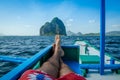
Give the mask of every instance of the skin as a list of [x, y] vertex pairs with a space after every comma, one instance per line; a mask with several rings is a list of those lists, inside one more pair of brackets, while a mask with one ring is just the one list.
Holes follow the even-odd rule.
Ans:
[[68, 74], [72, 72], [74, 72], [62, 61], [61, 57], [64, 56], [64, 52], [60, 45], [60, 36], [58, 35], [56, 35], [55, 40], [55, 44], [53, 44], [53, 48], [54, 54], [51, 56], [53, 57], [51, 57], [44, 63], [43, 64], [38, 70], [39, 70], [43, 71], [47, 73], [55, 78], [58, 78]]

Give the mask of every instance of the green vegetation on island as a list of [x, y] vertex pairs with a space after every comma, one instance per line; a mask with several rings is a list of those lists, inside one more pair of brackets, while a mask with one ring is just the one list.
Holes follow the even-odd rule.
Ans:
[[[67, 35], [70, 36], [100, 36], [100, 33], [90, 33], [82, 34], [81, 32], [75, 33], [71, 31], [67, 31]], [[109, 31], [111, 32], [106, 32], [105, 36], [106, 35], [107, 36], [120, 36], [120, 31]]]

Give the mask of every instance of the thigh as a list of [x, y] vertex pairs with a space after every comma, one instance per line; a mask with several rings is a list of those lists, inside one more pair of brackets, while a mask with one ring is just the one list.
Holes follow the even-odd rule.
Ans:
[[85, 78], [73, 72], [71, 73], [69, 73], [57, 79], [58, 80], [87, 80]]
[[66, 64], [62, 63], [61, 62], [60, 74], [59, 72], [59, 77], [61, 77], [68, 74], [73, 72]]

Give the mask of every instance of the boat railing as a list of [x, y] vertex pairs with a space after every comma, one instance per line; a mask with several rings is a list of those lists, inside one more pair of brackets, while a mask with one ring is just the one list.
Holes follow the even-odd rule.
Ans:
[[22, 63], [18, 66], [16, 67], [11, 71], [6, 74], [2, 77], [1, 76], [0, 80], [17, 80], [23, 72], [27, 70], [28, 69], [29, 69], [39, 61], [39, 59], [50, 51], [52, 47], [52, 45], [51, 45], [47, 47], [36, 54]]

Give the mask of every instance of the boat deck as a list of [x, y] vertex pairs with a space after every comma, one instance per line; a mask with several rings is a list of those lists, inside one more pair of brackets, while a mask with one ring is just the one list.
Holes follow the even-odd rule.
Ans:
[[[100, 51], [93, 46], [92, 46], [88, 44], [84, 41], [77, 41], [76, 40], [75, 45], [79, 45], [80, 47], [80, 53], [78, 54], [83, 55], [96, 55], [100, 57]], [[110, 64], [110, 57], [106, 55], [105, 56], [105, 64]], [[88, 48], [88, 52], [87, 54], [85, 50], [86, 46], [87, 45], [88, 45], [87, 50]], [[115, 64], [120, 64], [120, 62], [119, 61], [115, 61]]]
[[[97, 70], [89, 69], [89, 73], [88, 71], [86, 78], [88, 80], [119, 80], [120, 78], [120, 74], [116, 74], [114, 71], [114, 73], [109, 69], [105, 70], [107, 69], [104, 70], [104, 75], [100, 75], [99, 71]], [[88, 44], [84, 41], [77, 41], [76, 40], [75, 45], [79, 45], [80, 47], [80, 53], [78, 54], [83, 55], [93, 55], [91, 56], [96, 55], [99, 57], [100, 57], [100, 51], [93, 46], [92, 46]], [[105, 55], [105, 64], [110, 64], [110, 57], [109, 56]], [[119, 61], [115, 61], [115, 64], [120, 64], [120, 62]], [[87, 48], [88, 52], [84, 51], [86, 50], [86, 46], [87, 44]], [[80, 62], [81, 64], [81, 60], [80, 58]]]
[[120, 74], [113, 73], [109, 70], [110, 71], [105, 71], [105, 74], [104, 75], [100, 75], [98, 71], [89, 71], [89, 73], [87, 75], [86, 79], [89, 80], [119, 80], [120, 78]]

